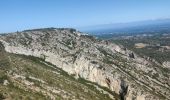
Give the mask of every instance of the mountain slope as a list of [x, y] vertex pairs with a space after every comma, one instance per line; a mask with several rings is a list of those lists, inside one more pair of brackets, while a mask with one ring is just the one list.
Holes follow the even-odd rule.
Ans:
[[[89, 100], [102, 100], [106, 99], [108, 100], [112, 98], [113, 96], [109, 97], [109, 95], [111, 95], [108, 91], [103, 90], [103, 88], [82, 79], [80, 80], [75, 80], [71, 75], [70, 77], [67, 73], [53, 65], [50, 64], [41, 59], [30, 56], [19, 55], [7, 53], [5, 51], [4, 52], [2, 47], [1, 46], [0, 57], [0, 100], [2, 99], [13, 100], [47, 100], [51, 99], [53, 100], [58, 99], [56, 100], [70, 99], [74, 99], [78, 100], [82, 99]], [[98, 90], [94, 87], [99, 87], [97, 88], [101, 90]]]
[[[170, 70], [165, 69], [160, 65], [147, 59], [142, 58], [133, 52], [123, 47], [107, 41], [96, 40], [94, 37], [89, 36], [79, 32], [73, 29], [64, 29], [48, 28], [46, 29], [28, 30], [26, 31], [9, 34], [4, 35], [0, 37], [0, 41], [2, 42], [4, 46], [6, 51], [10, 53], [27, 55], [28, 56], [32, 56], [40, 58], [47, 62], [48, 62], [65, 71], [70, 75], [78, 79], [85, 79], [92, 82], [96, 83], [101, 86], [107, 87], [108, 89], [112, 91], [111, 93], [115, 98], [125, 100], [123, 99], [130, 100], [134, 99], [141, 100], [156, 100], [169, 99], [170, 93], [170, 79], [169, 74]], [[72, 85], [69, 87], [73, 87]]]

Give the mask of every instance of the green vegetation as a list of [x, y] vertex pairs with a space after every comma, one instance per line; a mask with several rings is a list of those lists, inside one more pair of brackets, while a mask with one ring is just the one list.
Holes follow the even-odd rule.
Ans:
[[[80, 99], [85, 98], [83, 99], [90, 100], [111, 100], [111, 98], [106, 94], [104, 94], [95, 87], [96, 86], [100, 86], [96, 84], [85, 80], [80, 78], [78, 80], [61, 69], [47, 62], [45, 62], [43, 58], [38, 58], [30, 56], [19, 55], [6, 53], [7, 52], [0, 52], [1, 55], [5, 55], [2, 57], [0, 57], [0, 99], [4, 99], [4, 98], [8, 99], [21, 100], [48, 100], [52, 97], [49, 96], [53, 96], [58, 100], [63, 100], [65, 96], [71, 99], [75, 98]], [[116, 95], [117, 94], [111, 92], [109, 89], [103, 87], [99, 87], [101, 88], [105, 91], [106, 91], [112, 94], [112, 95]], [[20, 75], [26, 79], [20, 78], [12, 78], [15, 76], [14, 74]], [[23, 82], [28, 82], [27, 81], [34, 84], [30, 86], [28, 86]], [[6, 85], [3, 85], [5, 79], [6, 80], [10, 83]], [[52, 89], [54, 89], [57, 91], [61, 91], [58, 93], [52, 92]], [[39, 91], [35, 90], [35, 88], [39, 89]], [[48, 92], [50, 94], [52, 95], [47, 95]], [[45, 91], [46, 93], [45, 93], [41, 91]], [[6, 61], [6, 64], [3, 62]], [[50, 89], [51, 87], [51, 90], [47, 90]], [[9, 73], [6, 72], [11, 72]], [[35, 87], [33, 88], [30, 87]]]
[[[81, 83], [86, 85], [93, 90], [96, 91], [100, 94], [100, 92], [96, 89], [97, 88], [93, 86], [95, 86], [99, 87], [105, 91], [106, 91], [114, 96], [115, 99], [118, 100], [120, 99], [119, 95], [105, 87], [101, 86], [96, 83], [88, 81], [82, 78], [80, 78], [77, 80]], [[105, 94], [101, 94], [105, 97], [107, 97], [109, 96]]]
[[[146, 56], [147, 56], [154, 59], [160, 63], [164, 62], [165, 61], [170, 61], [170, 50], [163, 50], [165, 51], [160, 50], [161, 46], [170, 46], [170, 39], [159, 35], [160, 36], [145, 37], [141, 38], [135, 37], [128, 39], [121, 38], [113, 39], [112, 41], [115, 43], [120, 44], [129, 49], [135, 52], [141, 56], [145, 57]], [[148, 44], [150, 45], [144, 48], [135, 48], [135, 43], [143, 43]]]

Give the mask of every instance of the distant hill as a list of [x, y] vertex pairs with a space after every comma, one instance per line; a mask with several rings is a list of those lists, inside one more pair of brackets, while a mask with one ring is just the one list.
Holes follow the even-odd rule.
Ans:
[[117, 34], [124, 33], [144, 33], [148, 32], [149, 33], [162, 32], [169, 33], [170, 31], [170, 19], [161, 19], [157, 20], [151, 20], [141, 21], [135, 22], [125, 23], [109, 24], [99, 25], [87, 27], [82, 28], [81, 30], [84, 32], [86, 32], [92, 34], [114, 34], [119, 33]]

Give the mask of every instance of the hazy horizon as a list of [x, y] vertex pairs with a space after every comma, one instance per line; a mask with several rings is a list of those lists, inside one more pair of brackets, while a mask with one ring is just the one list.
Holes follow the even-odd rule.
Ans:
[[43, 28], [48, 27], [66, 27], [75, 28], [86, 27], [90, 26], [106, 24], [119, 23], [123, 23], [139, 21], [152, 20], [170, 18], [170, 1], [168, 0], [163, 0], [165, 1], [159, 0], [144, 0], [140, 1], [128, 0], [124, 1], [118, 0], [109, 0], [105, 1], [93, 0], [94, 1], [86, 0], [82, 1], [78, 0], [74, 0], [70, 1], [66, 0], [62, 0], [58, 1], [54, 0], [46, 1], [48, 0], [28, 0], [30, 1], [17, 0], [13, 1], [9, 0], [1, 0], [0, 7], [1, 16], [0, 17], [0, 33], [2, 33], [20, 31], [27, 29]]

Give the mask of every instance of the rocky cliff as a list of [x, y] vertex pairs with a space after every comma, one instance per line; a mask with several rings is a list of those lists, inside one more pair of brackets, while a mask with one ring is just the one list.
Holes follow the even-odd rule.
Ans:
[[96, 83], [101, 86], [107, 87], [109, 89], [114, 93], [119, 95], [121, 100], [162, 100], [170, 98], [170, 70], [149, 60], [142, 58], [133, 52], [121, 46], [107, 41], [95, 39], [94, 37], [86, 35], [73, 29], [60, 28], [45, 28], [47, 29], [26, 30], [26, 31], [7, 34], [0, 36], [0, 40], [3, 44], [7, 52], [17, 54], [29, 55], [40, 58], [64, 70], [70, 75], [74, 76], [76, 79], [81, 78], [85, 79], [92, 82]]

